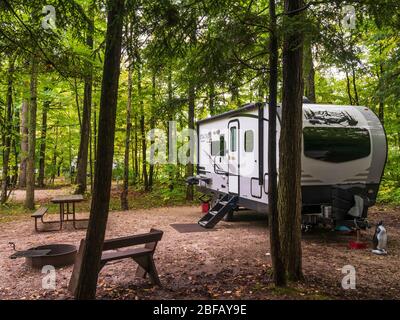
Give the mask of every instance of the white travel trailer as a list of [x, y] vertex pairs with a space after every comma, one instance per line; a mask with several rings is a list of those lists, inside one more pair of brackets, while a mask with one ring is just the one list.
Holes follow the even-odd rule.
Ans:
[[[367, 107], [311, 104], [303, 103], [302, 172], [301, 180], [302, 188], [303, 216], [303, 225], [311, 225], [319, 223], [328, 223], [333, 226], [342, 225], [367, 227], [367, 208], [375, 203], [387, 156], [387, 143], [384, 128], [376, 115]], [[197, 122], [198, 139], [197, 150], [198, 157], [197, 176], [188, 179], [189, 183], [197, 184], [201, 191], [212, 195], [214, 200], [211, 209], [198, 223], [204, 227], [211, 228], [225, 216], [230, 214], [239, 206], [258, 211], [268, 213], [268, 105], [260, 103], [246, 105], [241, 108], [202, 120]], [[279, 139], [281, 110], [278, 106], [277, 135]]]

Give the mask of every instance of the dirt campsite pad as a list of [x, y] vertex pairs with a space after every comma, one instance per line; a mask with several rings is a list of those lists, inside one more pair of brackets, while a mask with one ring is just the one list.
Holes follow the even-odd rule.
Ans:
[[[354, 251], [347, 248], [347, 241], [354, 238], [328, 231], [318, 230], [303, 236], [303, 266], [305, 278], [304, 282], [282, 289], [274, 289], [271, 283], [271, 261], [269, 252], [268, 229], [263, 217], [256, 214], [240, 213], [236, 222], [220, 222], [213, 232], [199, 232], [181, 233], [174, 229], [170, 224], [190, 224], [195, 222], [202, 216], [199, 207], [172, 207], [147, 210], [139, 210], [123, 212], [111, 212], [107, 232], [107, 238], [147, 232], [153, 227], [163, 230], [165, 234], [156, 251], [155, 259], [163, 287], [153, 287], [145, 280], [134, 278], [136, 265], [128, 260], [108, 264], [100, 273], [98, 285], [97, 297], [103, 299], [304, 299], [400, 299], [400, 209], [372, 208], [370, 216], [372, 222], [384, 221], [389, 232], [388, 256], [378, 256], [371, 254], [370, 249]], [[36, 234], [33, 228], [33, 222], [28, 216], [13, 222], [0, 223], [0, 299], [67, 299], [72, 298], [67, 289], [73, 266], [56, 270], [56, 290], [42, 290], [42, 280], [45, 275], [39, 270], [33, 270], [26, 266], [23, 259], [12, 260], [8, 257], [14, 252], [7, 242], [14, 241], [18, 250], [51, 243], [64, 243], [78, 245], [81, 238], [85, 236], [85, 230], [75, 230], [70, 226], [59, 232]], [[341, 284], [344, 275], [341, 268], [346, 265], [353, 265], [356, 271], [356, 290], [343, 290]], [[370, 242], [375, 230], [371, 229], [363, 233], [363, 239]]]

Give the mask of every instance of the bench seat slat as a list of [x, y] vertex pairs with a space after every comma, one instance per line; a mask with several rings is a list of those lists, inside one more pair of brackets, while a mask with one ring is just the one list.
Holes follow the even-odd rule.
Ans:
[[48, 208], [46, 207], [40, 207], [36, 212], [31, 215], [31, 217], [42, 217], [48, 210]]
[[103, 251], [111, 250], [119, 248], [128, 247], [132, 246], [160, 241], [164, 232], [158, 230], [152, 229], [151, 233], [141, 234], [113, 239], [105, 240], [103, 244]]
[[106, 262], [116, 260], [133, 257], [136, 257], [150, 254], [153, 250], [146, 248], [135, 248], [133, 249], [129, 249], [121, 251], [107, 251], [102, 253], [101, 262]]

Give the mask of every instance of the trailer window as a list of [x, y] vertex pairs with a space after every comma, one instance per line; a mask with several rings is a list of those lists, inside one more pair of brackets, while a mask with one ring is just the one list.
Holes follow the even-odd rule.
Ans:
[[219, 141], [212, 141], [211, 144], [211, 155], [214, 156], [218, 156], [220, 151], [219, 149], [220, 143], [219, 145]]
[[230, 150], [231, 152], [235, 152], [237, 149], [237, 128], [235, 127], [231, 127], [230, 130]]
[[253, 152], [254, 146], [254, 134], [253, 130], [249, 130], [245, 131], [244, 139], [245, 141], [244, 146], [245, 152]]
[[214, 156], [225, 156], [225, 140], [224, 135], [219, 136], [219, 140], [216, 140], [211, 142], [211, 155]]
[[225, 147], [226, 149], [225, 142], [225, 138], [223, 134], [222, 136], [221, 134], [219, 143], [220, 145], [220, 156], [225, 156], [225, 150], [226, 152]]
[[368, 130], [361, 128], [333, 128], [323, 127], [317, 128], [307, 127], [303, 129], [304, 143], [304, 153], [306, 157], [328, 162], [338, 163], [355, 160], [367, 157], [371, 152], [371, 147], [370, 136]]

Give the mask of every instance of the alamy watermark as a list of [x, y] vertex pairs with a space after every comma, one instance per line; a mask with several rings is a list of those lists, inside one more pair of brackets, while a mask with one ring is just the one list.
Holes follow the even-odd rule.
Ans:
[[343, 18], [342, 18], [341, 22], [343, 29], [348, 31], [356, 28], [356, 11], [354, 6], [350, 5], [347, 5], [342, 8], [342, 14]]
[[44, 274], [43, 278], [42, 279], [42, 289], [47, 290], [56, 290], [56, 270], [54, 266], [50, 265], [46, 265], [42, 267], [42, 274]]
[[45, 5], [42, 9], [42, 13], [45, 15], [42, 20], [42, 28], [46, 30], [52, 30], [52, 31], [56, 29], [56, 10], [54, 6], [50, 5]]
[[342, 274], [344, 274], [346, 275], [342, 278], [341, 285], [344, 290], [348, 290], [350, 289], [355, 290], [356, 288], [356, 270], [354, 266], [350, 265], [344, 265], [342, 269]]

